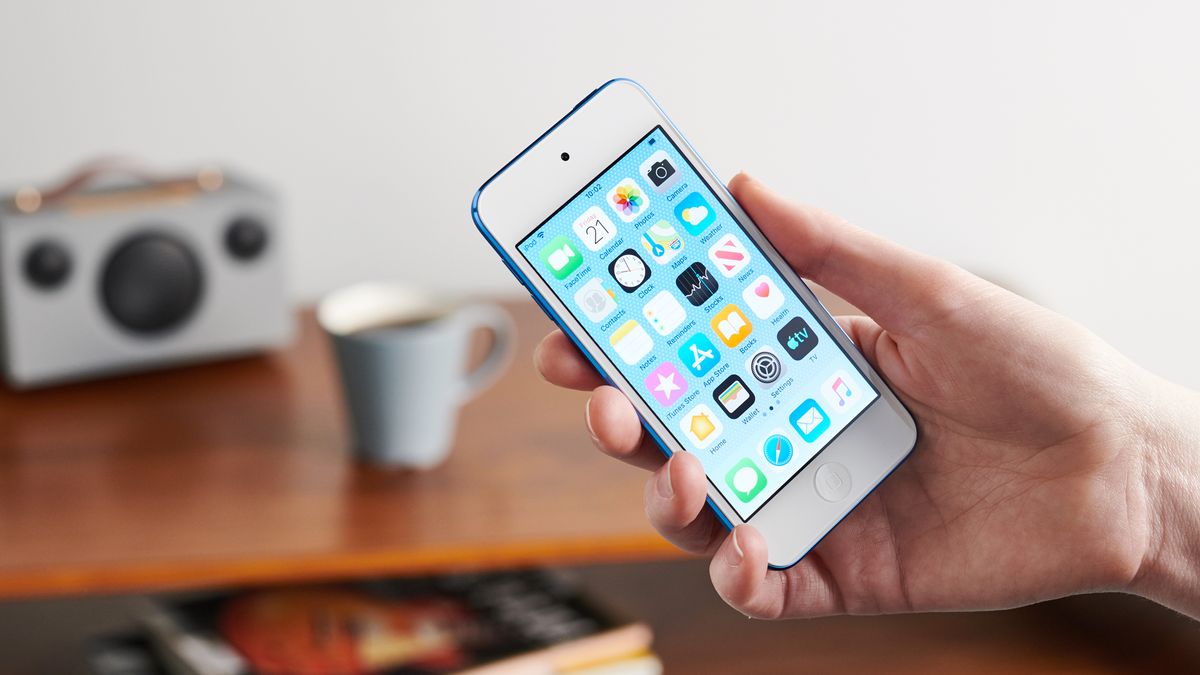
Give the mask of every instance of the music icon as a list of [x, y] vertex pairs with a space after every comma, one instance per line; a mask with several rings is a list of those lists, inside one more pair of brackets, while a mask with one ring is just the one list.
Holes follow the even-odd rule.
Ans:
[[854, 407], [853, 403], [857, 401], [859, 394], [859, 386], [853, 377], [844, 371], [839, 370], [826, 380], [820, 390], [832, 410], [836, 412], [845, 412]]

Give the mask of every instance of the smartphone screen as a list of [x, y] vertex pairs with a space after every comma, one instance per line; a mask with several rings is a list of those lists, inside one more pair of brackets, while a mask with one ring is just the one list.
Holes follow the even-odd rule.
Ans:
[[880, 395], [793, 290], [659, 125], [630, 147], [518, 244], [519, 251], [585, 329], [608, 361], [681, 444], [701, 460], [709, 479], [744, 521], [750, 519]]

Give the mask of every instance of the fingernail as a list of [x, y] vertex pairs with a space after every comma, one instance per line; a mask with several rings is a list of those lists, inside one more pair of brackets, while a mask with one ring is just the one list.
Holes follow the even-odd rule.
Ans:
[[659, 496], [664, 499], [671, 499], [673, 496], [673, 488], [671, 476], [671, 461], [669, 458], [667, 462], [658, 474], [656, 482], [656, 489]]
[[590, 408], [592, 401], [590, 397], [585, 405], [585, 425], [592, 441], [598, 444], [598, 439], [596, 434], [593, 429], [590, 417]]
[[744, 553], [739, 543], [738, 536], [739, 528], [735, 527], [732, 532], [732, 542], [735, 554], [735, 560], [733, 561], [733, 565], [737, 565], [741, 563], [744, 558]]

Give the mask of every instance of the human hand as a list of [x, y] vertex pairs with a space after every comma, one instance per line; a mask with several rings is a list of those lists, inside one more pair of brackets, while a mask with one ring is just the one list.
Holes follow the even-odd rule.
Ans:
[[534, 360], [546, 379], [561, 386], [594, 391], [586, 410], [586, 423], [597, 446], [608, 454], [654, 472], [645, 489], [647, 515], [660, 533], [685, 551], [712, 556], [711, 575], [715, 588], [728, 603], [747, 615], [766, 618], [1008, 607], [1084, 591], [1135, 589], [1148, 565], [1157, 518], [1149, 445], [1156, 436], [1147, 392], [1169, 385], [1146, 373], [1081, 326], [944, 261], [919, 254], [814, 209], [786, 202], [755, 180], [740, 174], [728, 185], [733, 195], [795, 270], [859, 307], [867, 316], [840, 317], [838, 321], [917, 419], [920, 440], [912, 456], [799, 563], [788, 570], [768, 570], [765, 539], [749, 524], [729, 532], [705, 506], [706, 480], [700, 462], [689, 453], [676, 453], [668, 462], [643, 430], [634, 408], [619, 390], [608, 387], [563, 334], [555, 330], [541, 343]]

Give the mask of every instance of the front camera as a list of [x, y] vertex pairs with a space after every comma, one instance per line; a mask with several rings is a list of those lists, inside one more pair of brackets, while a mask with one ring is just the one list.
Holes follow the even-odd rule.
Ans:
[[570, 155], [566, 152], [562, 152], [560, 156], [560, 157], [564, 162], [569, 160], [570, 159]]

